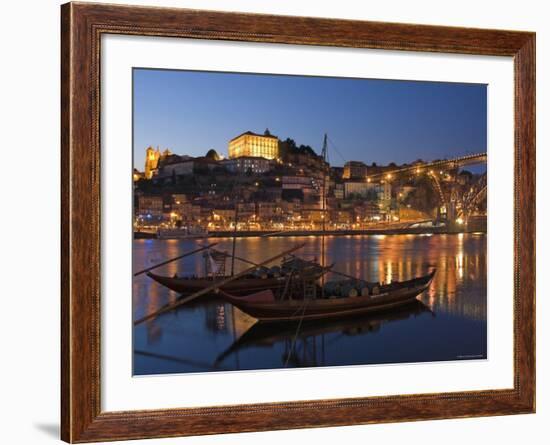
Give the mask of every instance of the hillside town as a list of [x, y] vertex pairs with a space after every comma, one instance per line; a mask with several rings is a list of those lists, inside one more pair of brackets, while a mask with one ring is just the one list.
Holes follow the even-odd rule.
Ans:
[[[343, 166], [333, 166], [328, 162], [329, 140], [326, 134], [319, 154], [310, 146], [298, 144], [290, 138], [281, 140], [267, 129], [263, 133], [245, 132], [228, 141], [226, 158], [212, 148], [200, 157], [172, 153], [169, 149], [146, 147], [144, 170], [134, 169], [134, 227], [136, 231], [164, 228], [181, 230], [190, 235], [210, 232], [317, 231], [359, 230], [382, 225], [397, 226], [405, 222], [461, 224], [461, 207], [465, 204], [456, 199], [447, 204], [443, 198], [448, 183], [465, 195], [479, 179], [478, 176], [440, 159], [435, 162], [445, 163], [440, 171], [429, 168], [435, 161], [418, 160], [411, 164], [397, 165], [393, 163], [384, 166], [356, 160], [342, 161]], [[484, 213], [483, 204], [475, 209], [480, 213]]]

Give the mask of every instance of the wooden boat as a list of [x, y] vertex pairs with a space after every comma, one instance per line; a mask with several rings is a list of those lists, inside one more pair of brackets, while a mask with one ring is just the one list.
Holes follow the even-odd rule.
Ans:
[[[261, 268], [249, 274], [229, 282], [221, 287], [221, 290], [233, 295], [245, 295], [266, 290], [277, 291], [287, 286], [287, 282], [290, 275], [293, 275], [293, 281], [306, 277], [310, 280], [315, 281], [330, 270], [332, 266], [322, 267], [318, 264], [295, 257], [283, 260], [281, 267], [277, 266], [272, 268]], [[158, 275], [148, 271], [147, 276], [164, 286], [174, 291], [185, 295], [200, 291], [213, 285], [218, 281], [227, 280], [231, 276], [220, 275], [200, 277], [173, 277]]]
[[[181, 294], [187, 294], [197, 292], [212, 285], [218, 280], [223, 280], [228, 277], [173, 277], [163, 276], [148, 272], [147, 275], [154, 280], [164, 286], [172, 290]], [[283, 287], [285, 283], [285, 277], [260, 277], [249, 276], [229, 282], [221, 289], [235, 295], [249, 294], [251, 292], [256, 292], [268, 289], [278, 289]]]
[[330, 319], [369, 313], [396, 308], [415, 301], [417, 296], [427, 289], [430, 285], [436, 272], [435, 268], [427, 275], [409, 280], [382, 285], [375, 283], [368, 283], [367, 291], [355, 296], [342, 296], [325, 293], [323, 297], [276, 299], [272, 290], [268, 289], [240, 297], [231, 294], [224, 289], [220, 289], [219, 295], [242, 311], [262, 322], [277, 322], [299, 320], [307, 320]]

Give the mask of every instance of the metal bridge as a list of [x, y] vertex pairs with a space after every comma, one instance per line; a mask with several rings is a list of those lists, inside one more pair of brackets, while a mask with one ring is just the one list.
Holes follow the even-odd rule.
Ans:
[[405, 167], [389, 170], [371, 175], [368, 175], [369, 180], [374, 181], [385, 179], [393, 179], [397, 177], [409, 174], [419, 174], [425, 172], [445, 171], [454, 170], [465, 166], [486, 163], [487, 159], [487, 152], [471, 154], [451, 159], [437, 160], [429, 162], [416, 162]]
[[437, 160], [429, 162], [417, 162], [407, 166], [390, 170], [386, 170], [367, 176], [369, 182], [399, 181], [401, 179], [416, 178], [426, 175], [430, 181], [439, 198], [439, 212], [449, 220], [464, 221], [477, 212], [486, 199], [487, 187], [487, 180], [486, 173], [480, 176], [476, 182], [465, 187], [458, 182], [458, 172], [459, 168], [470, 165], [482, 164], [487, 162], [487, 152], [483, 153], [469, 154], [451, 159]]

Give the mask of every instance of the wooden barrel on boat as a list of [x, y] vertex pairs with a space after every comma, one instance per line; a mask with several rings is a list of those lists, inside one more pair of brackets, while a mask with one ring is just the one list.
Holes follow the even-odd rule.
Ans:
[[341, 285], [339, 282], [333, 281], [328, 281], [324, 286], [324, 291], [325, 295], [327, 295], [333, 297], [341, 296], [342, 288], [341, 290]]
[[357, 297], [359, 294], [355, 285], [355, 284], [348, 282], [348, 283], [343, 284], [341, 293], [342, 297]]

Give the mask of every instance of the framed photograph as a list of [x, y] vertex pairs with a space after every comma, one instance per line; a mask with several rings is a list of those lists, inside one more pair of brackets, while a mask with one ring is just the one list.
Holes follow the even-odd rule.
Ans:
[[62, 6], [62, 279], [62, 439], [70, 443], [527, 413], [535, 410], [535, 33], [98, 4], [69, 3]]

